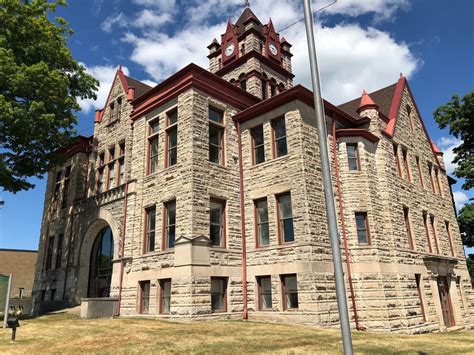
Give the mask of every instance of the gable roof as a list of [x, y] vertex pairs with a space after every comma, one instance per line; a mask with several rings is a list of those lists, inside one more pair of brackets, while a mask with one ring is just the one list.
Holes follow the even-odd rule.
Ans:
[[144, 94], [152, 89], [152, 87], [138, 80], [128, 76], [124, 75], [126, 81], [129, 87], [134, 87], [135, 89], [135, 98], [137, 98]]
[[[379, 112], [383, 114], [386, 117], [388, 117], [393, 98], [397, 84], [396, 83], [370, 93], [369, 94], [372, 99], [379, 107]], [[361, 118], [357, 112], [360, 104], [360, 97], [340, 105], [338, 107], [352, 116], [357, 119]]]

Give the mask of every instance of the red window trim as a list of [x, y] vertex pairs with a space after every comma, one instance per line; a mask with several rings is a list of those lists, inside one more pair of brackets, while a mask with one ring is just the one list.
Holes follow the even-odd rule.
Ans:
[[356, 147], [355, 148], [356, 159], [357, 165], [357, 169], [355, 170], [350, 170], [350, 164], [349, 167], [349, 171], [361, 171], [361, 164], [360, 157], [359, 146], [357, 142], [355, 143], [347, 143], [346, 146], [347, 160], [351, 159], [353, 158], [349, 158], [348, 150], [347, 147], [352, 146]]
[[170, 167], [169, 162], [169, 132], [178, 126], [178, 118], [175, 123], [171, 124], [170, 125], [169, 115], [175, 112], [178, 116], [178, 107], [174, 107], [166, 112], [166, 126], [165, 133], [166, 131], [165, 138], [165, 160], [164, 165], [165, 169], [169, 167]]
[[417, 155], [416, 160], [416, 161], [418, 172], [419, 177], [421, 186], [422, 187], [424, 188], [425, 187], [423, 175], [422, 170], [420, 158]]
[[[158, 132], [152, 133], [151, 126], [153, 124], [157, 122], [159, 123], [159, 118], [157, 117], [147, 122], [147, 145], [146, 162], [147, 160], [146, 169], [146, 175], [148, 175], [152, 174], [151, 171], [151, 141], [155, 140], [156, 138], [157, 142], [157, 146], [159, 147], [159, 129]], [[159, 150], [157, 156], [159, 157]], [[158, 171], [156, 171], [152, 173], [156, 173]]]
[[439, 177], [439, 170], [436, 168], [434, 168], [435, 175], [437, 186], [438, 191], [441, 196], [444, 197], [444, 194], [441, 188], [441, 185]]
[[[368, 220], [368, 215], [366, 211], [358, 211], [353, 214], [355, 214], [355, 218], [357, 218], [357, 216], [358, 215], [363, 215], [364, 217], [364, 221], [367, 238], [367, 243], [359, 243], [358, 238], [358, 233], [356, 234], [358, 245], [372, 245], [371, 241], [371, 237]], [[357, 219], [356, 219], [356, 232], [358, 232], [357, 223]]]
[[224, 313], [228, 312], [227, 296], [228, 286], [228, 277], [211, 277], [211, 298], [212, 296], [212, 280], [221, 280], [223, 281], [224, 289], [224, 297], [223, 302], [224, 308], [222, 309], [216, 310], [212, 310], [212, 303], [211, 306], [211, 312], [214, 313]]
[[449, 221], [445, 221], [445, 225], [447, 233], [449, 243], [451, 252], [451, 254], [453, 257], [455, 256], [453, 243], [452, 241], [450, 229], [450, 223]]
[[402, 157], [404, 166], [408, 181], [411, 182], [412, 182], [412, 178], [409, 164], [409, 160], [408, 149], [402, 147]]
[[226, 124], [225, 115], [225, 111], [222, 110], [215, 107], [211, 105], [209, 105], [207, 110], [211, 109], [222, 114], [222, 123], [219, 123], [209, 119], [209, 117], [208, 116], [208, 121], [210, 125], [215, 125], [213, 126], [217, 127], [222, 130], [222, 134], [220, 144], [221, 154], [219, 163], [210, 162], [210, 163], [215, 164], [221, 165], [222, 166], [226, 166], [226, 154], [225, 149], [226, 143], [225, 145], [226, 139], [226, 129], [225, 122]]
[[275, 135], [276, 133], [275, 126], [275, 122], [281, 119], [284, 121], [285, 125], [285, 135], [287, 147], [287, 154], [282, 156], [285, 156], [289, 154], [288, 151], [288, 142], [287, 138], [288, 136], [286, 130], [286, 119], [284, 115], [282, 115], [271, 120], [271, 124], [272, 132], [271, 136], [272, 138], [272, 159], [276, 159], [281, 157], [277, 157], [276, 143], [276, 139]]
[[281, 221], [280, 215], [279, 198], [286, 195], [290, 195], [290, 199], [292, 202], [291, 195], [291, 191], [287, 191], [287, 192], [280, 193], [276, 195], [275, 194], [276, 204], [277, 219], [277, 223], [278, 229], [277, 227], [278, 240], [278, 244], [280, 245], [284, 245], [288, 244], [295, 243], [296, 239], [294, 229], [294, 224], [293, 207], [293, 203], [292, 204], [292, 209], [293, 229], [294, 239], [293, 241], [285, 242], [283, 236], [283, 234], [281, 228], [281, 224], [280, 219]]
[[[159, 286], [159, 314], [165, 315], [170, 314], [171, 314], [171, 309], [170, 310], [169, 312], [164, 312], [164, 286], [163, 288], [164, 283], [169, 281], [170, 283], [170, 288], [172, 279], [171, 278], [167, 278], [165, 279], [160, 279], [158, 280]], [[171, 290], [170, 292], [170, 299], [171, 297]], [[170, 307], [171, 308], [171, 304]]]
[[434, 194], [437, 194], [436, 189], [435, 183], [433, 177], [433, 166], [431, 162], [428, 162], [428, 169], [430, 177], [431, 187], [432, 185], [432, 190]]
[[[164, 251], [165, 250], [172, 249], [175, 247], [171, 248], [169, 247], [167, 237], [167, 222], [168, 214], [167, 207], [172, 204], [174, 203], [176, 208], [176, 199], [174, 199], [163, 203], [163, 210], [162, 214], [163, 218], [162, 225], [162, 250]], [[176, 236], [176, 220], [175, 222], [175, 238]]]
[[401, 162], [400, 164], [399, 153], [399, 148], [398, 144], [394, 143], [393, 144], [393, 151], [396, 162], [396, 166], [397, 174], [399, 177], [402, 177]]
[[425, 310], [423, 302], [423, 297], [422, 293], [421, 284], [422, 279], [421, 274], [415, 274], [415, 280], [417, 288], [420, 304], [420, 306], [422, 314], [423, 322], [427, 322]]
[[403, 209], [405, 225], [408, 239], [409, 247], [411, 250], [415, 250], [415, 245], [414, 241], [413, 236], [411, 225], [410, 213], [410, 209], [408, 207], [404, 206]]
[[151, 283], [149, 280], [142, 280], [144, 281], [139, 281], [139, 314], [149, 314], [149, 307], [148, 305], [148, 309], [145, 313], [144, 306], [144, 292], [145, 294], [144, 288], [147, 283], [149, 286], [148, 303], [150, 299]]
[[221, 217], [222, 229], [223, 237], [222, 246], [211, 245], [212, 248], [219, 248], [226, 249], [227, 247], [227, 228], [226, 224], [227, 214], [227, 202], [226, 200], [212, 197], [211, 199], [210, 197], [210, 203], [212, 203], [221, 204], [222, 208]]
[[[292, 274], [284, 274], [280, 275], [281, 292], [282, 296], [282, 305], [283, 311], [292, 310], [296, 310], [300, 308], [288, 308], [288, 306], [286, 300], [286, 285], [284, 281], [285, 278], [294, 276], [296, 279], [296, 284], [298, 284], [298, 280], [297, 275], [296, 273]], [[299, 300], [298, 298], [298, 302], [299, 304]]]
[[436, 230], [435, 219], [434, 215], [430, 215], [430, 222], [433, 235], [436, 249], [438, 255], [440, 254], [439, 245]]
[[433, 251], [432, 247], [429, 233], [428, 220], [428, 214], [429, 213], [425, 212], [423, 214], [423, 220], [425, 232], [425, 234], [427, 241], [428, 245], [429, 253], [432, 253]]
[[145, 211], [144, 220], [144, 237], [143, 239], [144, 241], [142, 249], [142, 254], [146, 254], [153, 251], [147, 251], [148, 242], [148, 231], [149, 233], [148, 227], [149, 229], [148, 222], [148, 215], [149, 211], [154, 210], [155, 212], [155, 246], [156, 244], [156, 205], [150, 205], [152, 206], [148, 206], [143, 210]]
[[[269, 278], [271, 284], [271, 275], [261, 275], [263, 276], [258, 276], [256, 277], [257, 281], [257, 294], [258, 304], [257, 304], [259, 312], [260, 311], [270, 311], [273, 309], [272, 307], [268, 308], [264, 308], [263, 305], [262, 299], [261, 284], [261, 280], [264, 278]], [[270, 291], [271, 293], [271, 289], [270, 287]]]

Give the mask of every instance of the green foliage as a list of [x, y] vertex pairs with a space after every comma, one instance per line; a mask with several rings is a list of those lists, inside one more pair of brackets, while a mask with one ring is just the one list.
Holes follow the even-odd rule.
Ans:
[[474, 287], [474, 254], [470, 254], [466, 260], [467, 263], [467, 267], [471, 278], [471, 282], [473, 289]]
[[76, 62], [67, 47], [67, 40], [72, 33], [64, 19], [57, 17], [52, 21], [49, 17], [58, 7], [67, 5], [64, 0], [49, 1], [45, 0], [0, 0], [0, 185], [5, 191], [16, 192], [34, 187], [27, 179], [33, 176], [41, 178], [51, 164], [57, 163], [60, 158], [54, 152], [70, 143], [75, 133], [76, 118], [74, 113], [80, 110], [78, 99], [95, 98], [98, 82], [86, 72], [84, 67]]
[[458, 221], [461, 234], [464, 245], [468, 247], [474, 247], [474, 203], [469, 203], [464, 206], [460, 211], [458, 215]]
[[434, 113], [434, 117], [440, 128], [443, 129], [449, 126], [449, 133], [462, 140], [461, 144], [453, 150], [455, 157], [453, 162], [459, 164], [454, 173], [457, 177], [466, 179], [462, 189], [468, 190], [474, 186], [474, 96], [474, 90], [465, 95], [462, 99], [457, 95], [453, 95], [452, 100], [446, 104], [437, 108]]

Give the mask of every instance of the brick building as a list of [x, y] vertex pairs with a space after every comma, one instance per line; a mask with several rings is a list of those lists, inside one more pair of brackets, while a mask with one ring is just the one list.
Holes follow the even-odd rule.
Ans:
[[[66, 150], [69, 160], [51, 171], [48, 177], [34, 290], [37, 311], [44, 302], [92, 305], [96, 302], [112, 302], [115, 314], [193, 319], [242, 318], [334, 326], [338, 321], [331, 252], [327, 228], [317, 133], [311, 91], [292, 84], [291, 45], [275, 31], [271, 21], [265, 25], [247, 8], [235, 24], [228, 22], [226, 33], [209, 45], [209, 71], [191, 64], [152, 88], [117, 71], [105, 108], [96, 112], [93, 138], [82, 137]], [[324, 102], [342, 249], [351, 322], [354, 327], [388, 331], [419, 332], [458, 327], [471, 327], [474, 323], [474, 300], [451, 195], [451, 179], [446, 174], [441, 151], [430, 140], [405, 77], [401, 76], [394, 84], [339, 106]]]
[[8, 276], [9, 274], [13, 275], [11, 291], [11, 297], [17, 299], [29, 298], [32, 294], [33, 285], [35, 274], [37, 254], [37, 251], [31, 250], [5, 249], [0, 249], [0, 274]]

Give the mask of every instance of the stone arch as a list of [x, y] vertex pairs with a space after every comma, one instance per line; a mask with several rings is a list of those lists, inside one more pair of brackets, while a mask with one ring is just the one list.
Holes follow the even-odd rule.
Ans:
[[120, 269], [119, 257], [120, 253], [120, 233], [121, 229], [115, 219], [109, 211], [105, 210], [101, 210], [96, 218], [88, 227], [85, 233], [76, 258], [79, 269], [77, 282], [76, 295], [79, 302], [81, 298], [86, 298], [88, 290], [90, 267], [90, 259], [93, 246], [97, 236], [102, 229], [108, 226], [112, 231], [114, 249], [113, 258], [113, 271], [111, 285], [111, 297], [113, 297], [118, 286]]

